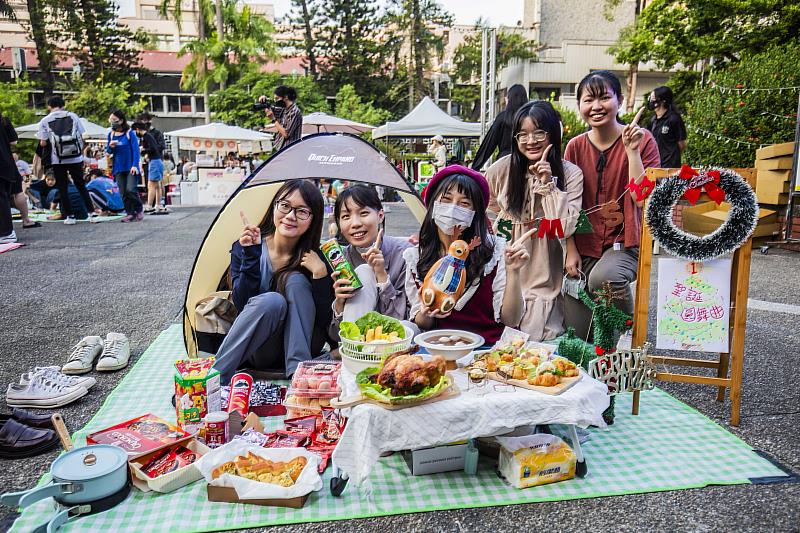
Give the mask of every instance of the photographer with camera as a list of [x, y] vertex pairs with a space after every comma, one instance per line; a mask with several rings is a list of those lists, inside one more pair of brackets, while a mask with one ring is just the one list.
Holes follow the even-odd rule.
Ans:
[[260, 96], [254, 108], [263, 109], [267, 117], [273, 120], [277, 133], [273, 146], [275, 153], [301, 138], [302, 124], [302, 113], [296, 104], [297, 92], [293, 87], [282, 85], [276, 88], [274, 92], [274, 101], [269, 104], [266, 96]]

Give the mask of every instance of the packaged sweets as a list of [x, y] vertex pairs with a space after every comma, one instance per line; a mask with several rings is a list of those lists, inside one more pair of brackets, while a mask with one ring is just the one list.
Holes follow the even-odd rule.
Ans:
[[246, 417], [249, 412], [250, 395], [253, 383], [253, 377], [246, 373], [241, 372], [234, 375], [231, 380], [230, 391], [230, 396], [227, 409], [228, 413], [232, 413], [233, 411], [237, 411], [241, 414], [242, 418]]
[[356, 274], [354, 269], [345, 256], [344, 250], [334, 237], [322, 244], [320, 248], [327, 261], [333, 270], [340, 272], [340, 279], [345, 278], [351, 280], [351, 286], [355, 289], [361, 288], [362, 284]]
[[87, 435], [87, 444], [111, 444], [124, 449], [130, 457], [138, 457], [163, 446], [191, 436], [188, 432], [152, 414], [147, 414]]
[[184, 467], [195, 462], [197, 458], [197, 454], [193, 451], [183, 446], [167, 448], [142, 467], [142, 471], [150, 478], [155, 478]]
[[203, 417], [212, 412], [221, 410], [221, 404], [219, 372], [212, 368], [215, 359], [210, 357], [205, 359], [183, 360], [176, 361], [174, 378], [176, 403], [176, 416], [178, 425], [192, 433], [196, 433], [201, 426]]
[[545, 434], [538, 434], [519, 437], [495, 437], [501, 445], [499, 459], [499, 471], [508, 482], [518, 488], [524, 488], [551, 483], [573, 478], [575, 474], [577, 458], [572, 450], [563, 440], [556, 436]]

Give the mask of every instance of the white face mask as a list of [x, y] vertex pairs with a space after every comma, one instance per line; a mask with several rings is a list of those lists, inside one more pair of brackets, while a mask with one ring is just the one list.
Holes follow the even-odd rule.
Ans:
[[474, 210], [462, 207], [455, 204], [435, 201], [432, 214], [434, 222], [446, 235], [453, 235], [454, 226], [460, 226], [465, 229], [471, 226], [475, 213]]

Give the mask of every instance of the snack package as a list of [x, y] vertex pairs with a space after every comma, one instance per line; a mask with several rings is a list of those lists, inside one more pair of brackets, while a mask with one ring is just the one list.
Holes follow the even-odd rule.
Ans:
[[341, 245], [334, 238], [327, 241], [320, 246], [320, 249], [333, 270], [340, 272], [339, 279], [345, 278], [350, 280], [353, 289], [358, 289], [362, 287], [362, 283], [357, 276], [353, 267], [348, 261]]
[[281, 430], [277, 430], [275, 433], [275, 438], [270, 440], [264, 447], [275, 448], [287, 448], [304, 447], [310, 442], [311, 436], [311, 432], [297, 432]]
[[315, 455], [316, 455], [320, 458], [318, 469], [319, 474], [323, 473], [327, 467], [333, 452], [335, 449], [335, 445], [312, 445], [305, 448]]
[[208, 413], [221, 410], [221, 404], [219, 372], [211, 368], [215, 360], [212, 356], [206, 359], [184, 360], [176, 361], [174, 378], [176, 402], [176, 416], [178, 425], [192, 433], [196, 433], [200, 428], [203, 419]]
[[227, 408], [228, 414], [236, 410], [241, 414], [242, 418], [246, 417], [249, 412], [250, 400], [250, 395], [253, 383], [253, 377], [246, 373], [241, 372], [234, 375], [231, 380], [230, 391], [231, 391]]
[[341, 367], [341, 361], [305, 361], [300, 363], [295, 371], [291, 385], [287, 394], [297, 397], [322, 398], [336, 398], [342, 391], [338, 384], [338, 378]]
[[234, 436], [232, 440], [241, 440], [250, 444], [254, 444], [260, 446], [266, 446], [270, 439], [270, 435], [268, 434], [261, 433], [253, 429], [247, 429], [240, 435]]
[[285, 427], [288, 429], [300, 428], [306, 431], [316, 432], [321, 425], [321, 418], [314, 415], [308, 415], [291, 419], [286, 419], [284, 422]]
[[[250, 413], [256, 413], [259, 417], [276, 416], [282, 416], [286, 414], [286, 409], [283, 405], [283, 401], [286, 395], [287, 387], [267, 381], [258, 381], [254, 381], [250, 392], [249, 409]], [[221, 387], [221, 409], [227, 411], [231, 389], [229, 385], [225, 385]]]
[[322, 407], [322, 423], [314, 437], [314, 443], [320, 445], [335, 445], [338, 441], [344, 429], [346, 420], [341, 414], [339, 410], [331, 407]]
[[524, 488], [551, 483], [573, 478], [575, 474], [577, 458], [572, 450], [563, 440], [556, 436], [545, 434], [537, 434], [520, 437], [495, 437], [501, 446], [499, 458], [499, 470], [508, 482], [518, 488]]
[[150, 478], [155, 478], [184, 467], [195, 462], [198, 458], [196, 453], [183, 446], [178, 446], [165, 449], [148, 463], [142, 467], [142, 471]]
[[87, 435], [87, 444], [110, 444], [123, 448], [131, 456], [139, 456], [163, 446], [191, 436], [188, 432], [152, 414], [147, 414], [136, 418]]

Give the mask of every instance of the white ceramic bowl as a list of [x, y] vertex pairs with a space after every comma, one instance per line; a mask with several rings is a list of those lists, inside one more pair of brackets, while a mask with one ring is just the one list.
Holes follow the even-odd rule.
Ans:
[[[415, 343], [424, 348], [432, 355], [440, 355], [447, 361], [454, 361], [466, 355], [475, 349], [484, 345], [485, 341], [483, 337], [477, 334], [462, 330], [441, 329], [430, 331], [417, 335], [414, 340]], [[448, 346], [431, 343], [429, 339], [436, 339], [445, 336], [451, 336], [455, 335], [472, 341], [468, 344], [459, 346]]]

